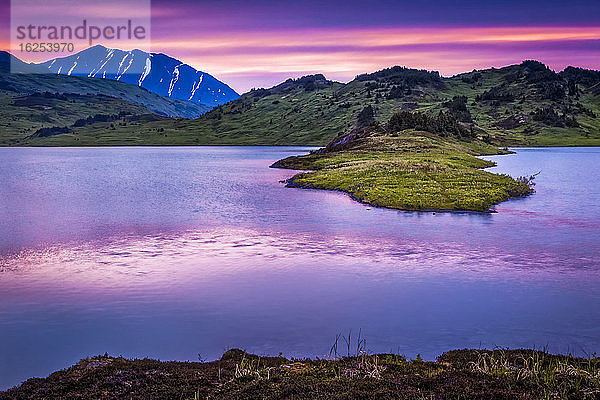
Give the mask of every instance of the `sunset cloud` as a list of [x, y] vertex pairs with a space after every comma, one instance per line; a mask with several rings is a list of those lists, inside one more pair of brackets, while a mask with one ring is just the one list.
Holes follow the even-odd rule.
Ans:
[[234, 32], [206, 35], [201, 38], [179, 38], [175, 35], [166, 35], [153, 40], [153, 51], [164, 52], [185, 60], [198, 68], [213, 72], [239, 90], [244, 91], [252, 87], [270, 86], [277, 83], [284, 77], [295, 77], [310, 73], [325, 73], [329, 78], [347, 81], [361, 73], [396, 65], [438, 70], [444, 75], [451, 75], [477, 68], [497, 67], [532, 58], [539, 59], [557, 70], [573, 64], [594, 68], [598, 68], [597, 62], [600, 51], [600, 27], [514, 27], [448, 28], [384, 28], [287, 30], [248, 32], [242, 35]]

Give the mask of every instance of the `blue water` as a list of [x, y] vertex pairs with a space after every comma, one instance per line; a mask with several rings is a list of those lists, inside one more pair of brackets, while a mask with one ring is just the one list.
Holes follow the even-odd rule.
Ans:
[[281, 182], [295, 172], [267, 168], [274, 161], [309, 149], [274, 147], [205, 147], [145, 148], [0, 148], [0, 388], [7, 388], [33, 376], [44, 376], [88, 356], [104, 354], [184, 360], [217, 359], [227, 348], [240, 347], [254, 353], [319, 356], [327, 354], [337, 334], [362, 331], [369, 351], [398, 353], [432, 359], [446, 350], [468, 347], [548, 347], [551, 351], [585, 354], [600, 351], [600, 215], [600, 148], [517, 149], [517, 155], [485, 157], [499, 163], [489, 171], [517, 176], [536, 174], [536, 194], [497, 205], [495, 213], [417, 213], [373, 208], [354, 202], [342, 193], [285, 188]]

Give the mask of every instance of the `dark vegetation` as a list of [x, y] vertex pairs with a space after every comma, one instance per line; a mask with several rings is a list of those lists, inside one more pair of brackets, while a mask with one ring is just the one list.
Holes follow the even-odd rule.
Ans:
[[254, 89], [250, 92], [255, 100], [269, 95], [278, 94], [286, 94], [298, 89], [308, 92], [312, 92], [319, 89], [323, 89], [331, 86], [333, 82], [328, 80], [321, 74], [316, 74], [314, 75], [309, 75], [296, 79], [289, 79], [282, 83], [270, 89]]
[[509, 103], [515, 101], [515, 94], [511, 89], [508, 84], [504, 83], [493, 87], [479, 95], [476, 96], [476, 101], [481, 102], [489, 101], [494, 102], [493, 105], [498, 105], [502, 103]]
[[443, 137], [450, 136], [455, 136], [461, 138], [473, 138], [476, 136], [474, 131], [469, 127], [462, 125], [456, 117], [449, 113], [441, 112], [437, 115], [433, 115], [417, 112], [399, 111], [391, 116], [387, 124], [387, 128], [389, 132], [396, 133], [403, 130], [412, 129], [420, 131], [424, 131], [433, 133]]
[[374, 73], [358, 75], [355, 81], [362, 82], [366, 82], [365, 87], [369, 92], [373, 91], [377, 92], [375, 96], [377, 101], [383, 97], [382, 90], [385, 94], [385, 100], [391, 100], [400, 99], [413, 94], [419, 93], [418, 86], [429, 86], [441, 89], [445, 87], [444, 83], [437, 71], [418, 70], [395, 66], [391, 68], [385, 69]]
[[581, 85], [585, 87], [591, 87], [599, 83], [600, 83], [600, 71], [590, 70], [570, 66], [558, 74], [564, 79], [577, 85]]
[[579, 125], [573, 114], [569, 115], [567, 113], [559, 114], [554, 108], [548, 107], [537, 109], [532, 113], [532, 117], [534, 121], [539, 121], [545, 124], [550, 126], [561, 127], [579, 127]]
[[[98, 114], [77, 120], [69, 127], [59, 127], [41, 128], [35, 131], [30, 137], [31, 139], [40, 138], [44, 138], [62, 134], [74, 134], [78, 133], [74, 129], [88, 126], [100, 123], [105, 123], [110, 122], [109, 129], [114, 130], [116, 129], [115, 124], [125, 126], [129, 123], [139, 121], [150, 122], [148, 121], [162, 120], [153, 113], [136, 115], [129, 111], [121, 111], [117, 114]], [[162, 132], [160, 129], [158, 132]]]
[[68, 133], [72, 133], [71, 129], [67, 127], [52, 127], [50, 128], [41, 128], [34, 132], [34, 134], [30, 137], [34, 138], [41, 137], [47, 137], [55, 135]]
[[380, 71], [368, 74], [361, 74], [356, 77], [356, 81], [363, 82], [370, 81], [374, 81], [380, 84], [382, 83], [406, 85], [410, 87], [421, 85], [427, 85], [431, 84], [436, 86], [443, 87], [443, 81], [438, 72], [436, 71], [432, 71], [412, 69], [404, 67], [395, 66]]
[[450, 114], [454, 116], [458, 121], [466, 123], [472, 123], [473, 119], [471, 114], [467, 107], [467, 103], [468, 99], [466, 96], [455, 96], [450, 100], [446, 101], [443, 106], [448, 109]]
[[219, 360], [211, 362], [162, 362], [148, 359], [138, 360], [100, 356], [83, 360], [68, 369], [54, 373], [45, 379], [32, 378], [20, 386], [0, 394], [1, 400], [32, 399], [253, 399], [486, 399], [492, 400], [527, 399], [597, 399], [600, 392], [600, 358], [584, 359], [532, 350], [455, 350], [443, 354], [434, 362], [425, 361], [419, 356], [411, 360], [396, 354], [367, 354], [363, 344], [358, 344], [356, 349], [348, 347], [348, 352], [343, 358], [333, 353], [324, 359], [289, 359], [282, 357], [261, 357], [238, 350], [229, 350]]
[[78, 119], [73, 125], [73, 127], [80, 127], [100, 122], [113, 122], [121, 118], [126, 117], [130, 117], [133, 115], [129, 112], [125, 112], [123, 111], [116, 115], [98, 114], [86, 118]]

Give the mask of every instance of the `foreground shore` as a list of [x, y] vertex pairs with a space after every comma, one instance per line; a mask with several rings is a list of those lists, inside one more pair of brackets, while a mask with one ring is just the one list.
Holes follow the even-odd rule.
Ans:
[[384, 354], [297, 360], [280, 357], [260, 357], [234, 349], [226, 352], [220, 360], [209, 362], [163, 362], [149, 359], [137, 360], [100, 356], [83, 360], [68, 369], [56, 372], [44, 379], [32, 378], [21, 385], [0, 394], [0, 399], [274, 399], [515, 399], [600, 399], [600, 358], [578, 358], [525, 349], [517, 350], [455, 350], [443, 354], [434, 362], [426, 362], [418, 358], [410, 360], [398, 355]]

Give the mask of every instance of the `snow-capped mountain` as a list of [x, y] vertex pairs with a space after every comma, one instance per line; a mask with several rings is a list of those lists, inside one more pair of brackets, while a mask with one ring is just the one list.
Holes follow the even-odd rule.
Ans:
[[48, 61], [42, 64], [56, 74], [102, 78], [115, 80], [137, 85], [157, 94], [211, 106], [217, 106], [239, 98], [239, 94], [225, 84], [207, 73], [197, 70], [192, 67], [162, 53], [149, 53], [138, 50], [127, 51], [106, 48], [100, 45], [96, 45], [73, 55]]

